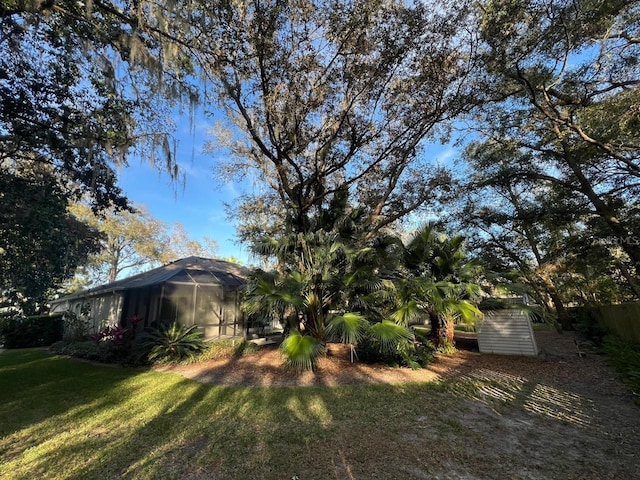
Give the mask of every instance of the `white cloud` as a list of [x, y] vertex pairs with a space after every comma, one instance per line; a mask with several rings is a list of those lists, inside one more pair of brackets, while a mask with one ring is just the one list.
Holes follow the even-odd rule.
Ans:
[[457, 150], [453, 147], [450, 146], [438, 154], [435, 158], [435, 163], [440, 166], [444, 166], [452, 160], [457, 154]]

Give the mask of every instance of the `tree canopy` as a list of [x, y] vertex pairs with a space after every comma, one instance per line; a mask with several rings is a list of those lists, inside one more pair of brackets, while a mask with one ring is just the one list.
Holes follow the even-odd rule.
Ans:
[[[470, 200], [466, 209], [468, 226], [477, 230], [479, 243], [494, 260], [502, 259], [501, 272], [518, 271], [541, 303], [548, 303], [562, 313], [563, 303], [584, 301], [589, 295], [577, 294], [576, 288], [590, 290], [597, 284], [601, 287], [600, 301], [623, 300], [631, 293], [638, 298], [637, 276], [640, 271], [640, 221], [638, 206], [640, 164], [638, 128], [640, 113], [638, 109], [640, 6], [638, 2], [589, 0], [548, 2], [495, 0], [481, 3], [478, 10], [479, 52], [484, 74], [481, 80], [483, 95], [470, 122], [477, 138], [466, 148], [465, 158], [469, 166], [466, 182]], [[623, 285], [622, 290], [610, 297], [615, 289], [604, 288], [603, 277]], [[600, 274], [593, 272], [596, 265], [600, 265]]]
[[[0, 247], [5, 253], [2, 263], [7, 272], [20, 272], [25, 265], [23, 258], [30, 258], [29, 268], [53, 274], [39, 275], [37, 283], [26, 289], [18, 274], [3, 277], [3, 290], [17, 291], [39, 303], [43, 292], [62, 282], [87, 255], [62, 256], [64, 268], [53, 268], [55, 252], [65, 249], [67, 240], [75, 245], [93, 241], [89, 228], [80, 228], [59, 203], [87, 199], [95, 211], [112, 208], [125, 209], [129, 203], [117, 183], [116, 168], [126, 162], [128, 155], [134, 151], [177, 178], [178, 173], [170, 142], [171, 121], [168, 115], [174, 101], [194, 99], [194, 91], [186, 80], [189, 65], [177, 57], [170, 46], [178, 40], [169, 37], [164, 24], [166, 6], [149, 2], [1, 0], [0, 5], [0, 175], [7, 194], [2, 196], [3, 210], [10, 212], [15, 193], [25, 186], [34, 200], [34, 207], [43, 210], [27, 215], [4, 215], [0, 227], [6, 234]], [[52, 190], [37, 195], [34, 189], [39, 185]], [[53, 227], [57, 233], [48, 236], [37, 234]], [[49, 194], [51, 207], [41, 199]], [[40, 247], [31, 249], [32, 241]]]
[[268, 184], [270, 196], [291, 219], [290, 225], [298, 232], [308, 231], [311, 218], [329, 204], [336, 193], [348, 188], [355, 204], [366, 208], [369, 219], [368, 234], [373, 234], [446, 192], [449, 176], [421, 154], [423, 139], [445, 133], [446, 122], [467, 107], [470, 93], [466, 79], [473, 66], [470, 54], [474, 37], [465, 34], [466, 9], [463, 2], [436, 9], [420, 3], [366, 1], [362, 2], [310, 1], [296, 2], [270, 1], [252, 2], [218, 3], [207, 11], [208, 21], [195, 26], [199, 33], [191, 48], [198, 52], [199, 67], [212, 85], [209, 98], [221, 105], [234, 126], [221, 131], [214, 146], [226, 146], [234, 156], [232, 161], [222, 166], [223, 173], [234, 177], [251, 174]]
[[0, 178], [0, 307], [18, 308], [27, 314], [33, 314], [46, 307], [46, 302], [54, 287], [73, 275], [76, 268], [85, 263], [90, 255], [99, 249], [99, 233], [68, 213], [66, 207], [68, 199], [60, 188], [56, 178], [47, 172], [33, 172], [27, 175], [13, 176], [3, 173]]
[[89, 3], [62, 1], [5, 1], [0, 3], [0, 124], [0, 159], [2, 168], [27, 169], [34, 164], [48, 165], [58, 176], [61, 185], [77, 198], [81, 195], [90, 198], [96, 208], [126, 205], [126, 201], [116, 184], [115, 167], [125, 161], [133, 146], [152, 162], [162, 160], [170, 174], [178, 174], [170, 146], [171, 120], [167, 115], [167, 103], [195, 93], [184, 80], [184, 64], [170, 55], [169, 36], [161, 34], [161, 5], [152, 3], [98, 1]]
[[95, 285], [114, 281], [127, 273], [132, 274], [150, 267], [168, 263], [191, 255], [207, 257], [216, 257], [217, 243], [214, 239], [206, 237], [201, 241], [190, 238], [180, 223], [169, 225], [155, 218], [142, 206], [137, 206], [131, 211], [121, 211], [111, 210], [96, 216], [86, 204], [79, 203], [70, 207], [70, 211], [78, 221], [88, 225], [100, 233], [99, 249], [89, 257], [87, 263], [81, 268], [81, 284]]
[[[640, 263], [640, 138], [640, 69], [640, 2], [616, 0], [486, 0], [481, 2], [289, 0], [240, 0], [235, 2], [94, 0], [90, 2], [2, 0], [0, 4], [0, 168], [4, 186], [2, 227], [16, 244], [0, 245], [7, 261], [17, 262], [31, 230], [45, 231], [47, 215], [14, 215], [7, 206], [21, 186], [46, 210], [34, 187], [51, 184], [51, 217], [78, 248], [65, 254], [66, 262], [34, 291], [36, 299], [91, 252], [95, 232], [78, 228], [59, 204], [85, 198], [95, 213], [125, 210], [130, 206], [117, 185], [116, 169], [133, 151], [178, 176], [171, 140], [171, 115], [176, 105], [204, 104], [206, 113], [218, 120], [209, 149], [228, 153], [217, 172], [226, 179], [250, 178], [258, 187], [232, 206], [239, 218], [239, 237], [264, 249], [275, 248], [280, 276], [294, 268], [309, 281], [303, 287], [322, 299], [314, 277], [348, 278], [359, 253], [388, 248], [386, 255], [400, 255], [398, 242], [387, 244], [398, 221], [445, 201], [498, 279], [523, 284], [549, 309], [560, 313], [569, 302], [638, 299]], [[444, 140], [466, 118], [470, 132], [458, 173], [436, 163], [424, 150], [428, 141]], [[346, 293], [366, 299], [343, 285], [331, 292], [334, 305]], [[20, 281], [6, 273], [6, 292], [22, 291]], [[444, 275], [438, 282], [463, 285], [465, 280]], [[449, 243], [452, 265], [456, 265], [456, 236]], [[41, 249], [41, 256], [58, 248], [53, 241]], [[19, 265], [6, 263], [5, 272], [19, 271]], [[142, 218], [145, 227], [154, 228], [151, 219]], [[356, 317], [342, 317], [344, 327]], [[47, 264], [45, 256], [31, 264]]]

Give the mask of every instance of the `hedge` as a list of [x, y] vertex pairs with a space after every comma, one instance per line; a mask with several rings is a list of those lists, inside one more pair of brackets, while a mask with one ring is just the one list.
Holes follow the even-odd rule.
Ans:
[[62, 339], [64, 328], [63, 314], [56, 314], [54, 315], [42, 315], [26, 317], [15, 316], [5, 318], [0, 320], [0, 344], [4, 344], [4, 348], [22, 348], [48, 346]]

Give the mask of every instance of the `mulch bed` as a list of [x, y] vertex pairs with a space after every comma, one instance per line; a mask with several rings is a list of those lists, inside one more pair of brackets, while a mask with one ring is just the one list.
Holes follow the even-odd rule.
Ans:
[[[590, 351], [583, 356], [578, 355], [574, 339], [578, 338], [576, 333], [536, 332], [537, 343], [541, 353], [536, 357], [494, 355], [461, 349], [450, 355], [441, 355], [427, 369], [415, 370], [349, 362], [349, 346], [338, 344], [329, 344], [327, 356], [320, 360], [316, 371], [298, 373], [286, 370], [281, 355], [276, 346], [267, 346], [256, 353], [239, 357], [214, 360], [192, 365], [157, 367], [158, 371], [173, 372], [198, 381], [214, 385], [243, 386], [328, 386], [362, 384], [422, 382], [448, 378], [462, 377], [477, 369], [490, 370], [506, 374], [557, 383], [588, 383], [591, 387], [606, 390], [625, 390], [600, 356]], [[473, 348], [474, 344], [468, 335], [460, 340], [460, 345]]]

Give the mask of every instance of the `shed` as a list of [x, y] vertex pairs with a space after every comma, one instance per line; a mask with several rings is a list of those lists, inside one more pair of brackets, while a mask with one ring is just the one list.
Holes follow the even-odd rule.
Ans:
[[226, 261], [191, 256], [133, 276], [57, 299], [52, 302], [51, 313], [71, 311], [88, 319], [90, 332], [95, 332], [108, 325], [130, 326], [132, 317], [142, 318], [139, 325], [154, 327], [171, 323], [175, 321], [184, 326], [198, 325], [207, 340], [245, 335], [245, 317], [241, 308], [240, 291], [250, 270], [244, 267]]
[[484, 319], [479, 323], [477, 336], [479, 351], [483, 353], [489, 353], [509, 355], [523, 355], [536, 356], [539, 352], [528, 312], [516, 309], [486, 311], [484, 315]]

